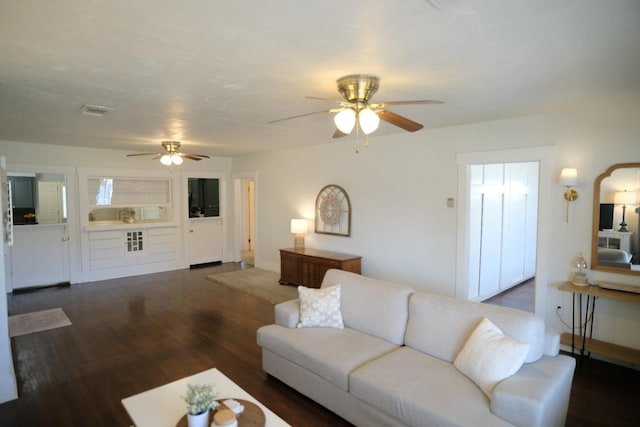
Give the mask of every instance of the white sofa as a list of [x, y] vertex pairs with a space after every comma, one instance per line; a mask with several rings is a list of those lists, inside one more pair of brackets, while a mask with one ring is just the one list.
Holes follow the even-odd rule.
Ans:
[[[545, 333], [543, 321], [530, 313], [492, 305], [462, 301], [450, 297], [416, 291], [405, 285], [382, 281], [338, 270], [329, 270], [325, 276], [321, 288], [341, 284], [340, 306], [345, 328], [296, 328], [299, 321], [299, 299], [277, 304], [275, 309], [276, 323], [262, 327], [257, 331], [257, 341], [262, 348], [263, 370], [326, 407], [355, 425], [364, 426], [563, 426], [566, 417], [575, 363], [573, 358], [558, 354], [559, 336]], [[472, 381], [455, 367], [453, 362], [476, 326], [483, 318], [487, 318], [502, 330], [505, 335], [530, 345], [523, 366], [513, 375], [501, 382], [494, 388], [490, 398]]]

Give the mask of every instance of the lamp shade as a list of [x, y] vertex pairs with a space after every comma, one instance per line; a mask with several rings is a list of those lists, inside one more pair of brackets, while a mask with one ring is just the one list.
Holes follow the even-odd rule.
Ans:
[[291, 233], [296, 234], [306, 234], [308, 231], [308, 221], [305, 219], [291, 219], [291, 225], [290, 227]]
[[614, 196], [614, 203], [618, 205], [634, 205], [636, 202], [636, 192], [631, 192], [626, 190], [621, 192], [616, 192]]
[[164, 165], [168, 166], [171, 165], [172, 161], [172, 157], [169, 155], [165, 154], [160, 158], [160, 162]]
[[559, 181], [560, 184], [566, 186], [575, 186], [577, 183], [577, 169], [573, 168], [565, 168], [563, 169], [562, 169]]
[[358, 115], [360, 126], [364, 134], [368, 135], [373, 132], [378, 128], [380, 119], [376, 113], [372, 109], [366, 108], [360, 111]]
[[334, 122], [336, 126], [341, 132], [345, 134], [349, 134], [353, 129], [355, 125], [356, 121], [356, 114], [354, 110], [350, 108], [346, 108], [334, 116]]

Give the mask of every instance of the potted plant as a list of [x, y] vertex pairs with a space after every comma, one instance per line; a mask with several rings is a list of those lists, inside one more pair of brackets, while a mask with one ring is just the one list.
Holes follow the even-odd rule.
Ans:
[[209, 412], [218, 406], [217, 397], [217, 393], [214, 393], [212, 385], [206, 385], [188, 384], [186, 394], [182, 397], [188, 405], [187, 409], [188, 427], [208, 427], [209, 416]]

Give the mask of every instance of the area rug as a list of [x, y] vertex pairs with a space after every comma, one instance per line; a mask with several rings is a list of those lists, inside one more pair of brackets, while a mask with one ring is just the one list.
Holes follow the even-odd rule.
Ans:
[[237, 290], [243, 292], [250, 294], [274, 304], [297, 298], [298, 296], [297, 287], [293, 286], [279, 284], [279, 274], [274, 272], [257, 268], [253, 268], [236, 271], [216, 274], [207, 276], [209, 280]]
[[57, 328], [71, 325], [71, 322], [61, 308], [55, 308], [46, 310], [10, 316], [8, 318], [9, 333], [10, 337], [14, 337], [28, 334]]

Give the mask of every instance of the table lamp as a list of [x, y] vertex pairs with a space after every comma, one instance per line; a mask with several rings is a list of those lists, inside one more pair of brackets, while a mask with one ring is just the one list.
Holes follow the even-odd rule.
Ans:
[[294, 250], [303, 250], [305, 246], [304, 243], [304, 236], [308, 231], [308, 221], [305, 219], [291, 219], [291, 225], [290, 227], [291, 233], [295, 234], [294, 241]]
[[622, 222], [618, 225], [620, 225], [619, 232], [628, 232], [627, 225], [625, 221], [625, 212], [628, 205], [634, 205], [636, 202], [636, 193], [625, 190], [621, 192], [616, 192], [614, 196], [614, 203], [618, 205], [622, 204]]

